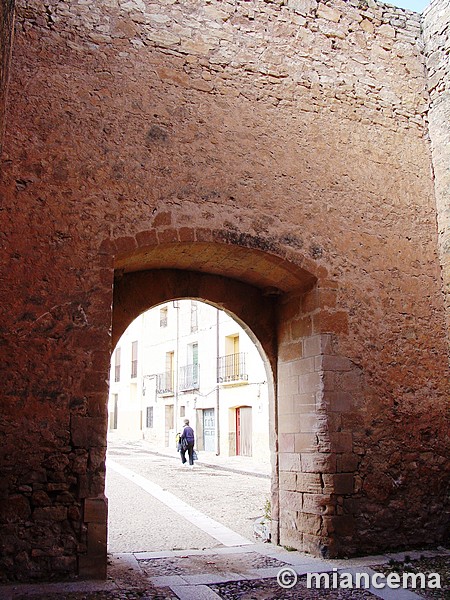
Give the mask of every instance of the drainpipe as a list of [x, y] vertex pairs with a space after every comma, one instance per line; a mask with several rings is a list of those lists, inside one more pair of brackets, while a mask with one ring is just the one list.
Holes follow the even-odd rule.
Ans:
[[220, 399], [219, 374], [219, 323], [220, 311], [216, 308], [216, 405], [215, 410], [216, 432], [216, 455], [219, 456], [220, 454]]

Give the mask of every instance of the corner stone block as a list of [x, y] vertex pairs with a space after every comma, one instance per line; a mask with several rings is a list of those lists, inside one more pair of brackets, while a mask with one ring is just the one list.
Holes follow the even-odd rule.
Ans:
[[301, 458], [300, 454], [292, 453], [279, 453], [279, 467], [280, 471], [286, 471], [301, 472]]
[[97, 557], [106, 557], [107, 547], [107, 529], [106, 524], [90, 523], [88, 525], [87, 548], [88, 546], [88, 556]]
[[75, 447], [87, 448], [105, 445], [107, 424], [106, 418], [100, 417], [88, 417], [73, 415], [71, 418], [71, 430], [72, 440]]
[[331, 494], [343, 494], [341, 495], [352, 494], [354, 491], [354, 475], [351, 473], [342, 473], [338, 474], [323, 474], [324, 488], [324, 492]]
[[294, 472], [280, 472], [280, 489], [287, 491], [300, 491], [297, 486], [297, 474]]
[[322, 528], [322, 517], [316, 514], [301, 512], [298, 515], [296, 522], [297, 528], [305, 534], [315, 535], [317, 536], [321, 534]]
[[313, 494], [322, 494], [322, 483], [320, 474], [316, 473], [297, 473], [297, 486], [296, 488], [298, 492], [308, 493]]
[[102, 561], [97, 558], [93, 558], [87, 555], [79, 556], [78, 566], [79, 576], [84, 579], [92, 579], [105, 580], [107, 576], [107, 566], [106, 555], [104, 561]]
[[99, 524], [107, 522], [107, 498], [86, 498], [84, 504], [84, 522], [89, 523], [99, 523]]
[[339, 535], [353, 535], [355, 528], [354, 517], [347, 515], [340, 516], [323, 516], [324, 525], [329, 533], [335, 533]]
[[294, 491], [285, 491], [281, 490], [279, 494], [280, 504], [280, 514], [287, 510], [290, 511], [301, 511], [302, 507], [302, 494]]
[[293, 530], [284, 528], [280, 528], [280, 545], [287, 547], [291, 547], [297, 550], [303, 550], [303, 536], [300, 532]]
[[326, 494], [303, 494], [303, 512], [319, 515], [335, 515], [335, 508], [334, 501], [330, 495]]
[[282, 452], [287, 452], [291, 453], [295, 452], [295, 433], [283, 433], [279, 435], [279, 452], [284, 453]]
[[312, 357], [319, 356], [322, 352], [322, 344], [321, 335], [314, 335], [305, 339], [303, 343], [304, 355], [306, 357]]
[[307, 473], [336, 473], [336, 457], [334, 454], [302, 453], [301, 456], [301, 469], [298, 470]]

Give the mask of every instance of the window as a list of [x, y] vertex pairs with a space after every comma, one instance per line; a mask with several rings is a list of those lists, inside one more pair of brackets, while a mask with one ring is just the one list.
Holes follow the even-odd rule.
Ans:
[[153, 428], [153, 406], [148, 406], [146, 412], [146, 427], [149, 428]]
[[218, 358], [218, 383], [231, 382], [244, 382], [248, 380], [248, 377], [246, 367], [246, 354], [239, 351], [239, 334], [225, 337], [225, 347], [226, 355]]
[[191, 333], [194, 333], [198, 331], [198, 306], [197, 302], [193, 301], [191, 301], [191, 321], [190, 325]]
[[137, 359], [138, 355], [138, 341], [134, 341], [133, 343], [132, 341], [132, 348], [131, 369], [131, 378], [135, 378], [137, 377], [137, 373], [138, 361]]
[[163, 327], [167, 327], [168, 321], [168, 308], [166, 307], [162, 307], [160, 310], [160, 327], [163, 328]]
[[157, 375], [157, 393], [162, 394], [173, 394], [174, 388], [174, 351], [170, 352], [167, 352], [165, 357], [166, 363], [166, 368], [165, 372]]
[[115, 363], [114, 379], [115, 383], [120, 381], [120, 373], [121, 353], [121, 348], [119, 347], [120, 348], [116, 348], [115, 355], [115, 360], [114, 365]]
[[182, 417], [185, 417], [185, 406], [180, 406], [180, 415], [178, 416]]
[[198, 342], [187, 345], [187, 365], [180, 368], [179, 379], [179, 387], [181, 391], [185, 391], [199, 388], [199, 374], [198, 351]]

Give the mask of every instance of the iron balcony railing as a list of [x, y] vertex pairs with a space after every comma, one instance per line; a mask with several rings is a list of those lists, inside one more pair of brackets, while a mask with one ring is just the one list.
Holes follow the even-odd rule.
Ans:
[[199, 388], [199, 374], [200, 368], [199, 364], [191, 364], [180, 368], [179, 379], [179, 387], [180, 391], [194, 390]]
[[236, 353], [234, 354], [226, 355], [218, 358], [218, 383], [246, 381], [248, 380], [248, 376], [246, 366], [246, 353]]
[[158, 394], [173, 394], [174, 390], [174, 385], [173, 383], [174, 379], [173, 375], [173, 371], [167, 371], [169, 372], [161, 373], [156, 375], [156, 390]]

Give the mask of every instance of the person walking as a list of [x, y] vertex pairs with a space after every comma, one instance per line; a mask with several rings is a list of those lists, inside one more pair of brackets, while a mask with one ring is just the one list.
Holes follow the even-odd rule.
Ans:
[[194, 464], [193, 455], [195, 440], [194, 430], [189, 425], [189, 419], [184, 419], [184, 427], [182, 432], [180, 436], [180, 450], [182, 465], [186, 464], [187, 460], [185, 455], [186, 451], [188, 452], [189, 466], [192, 470]]

